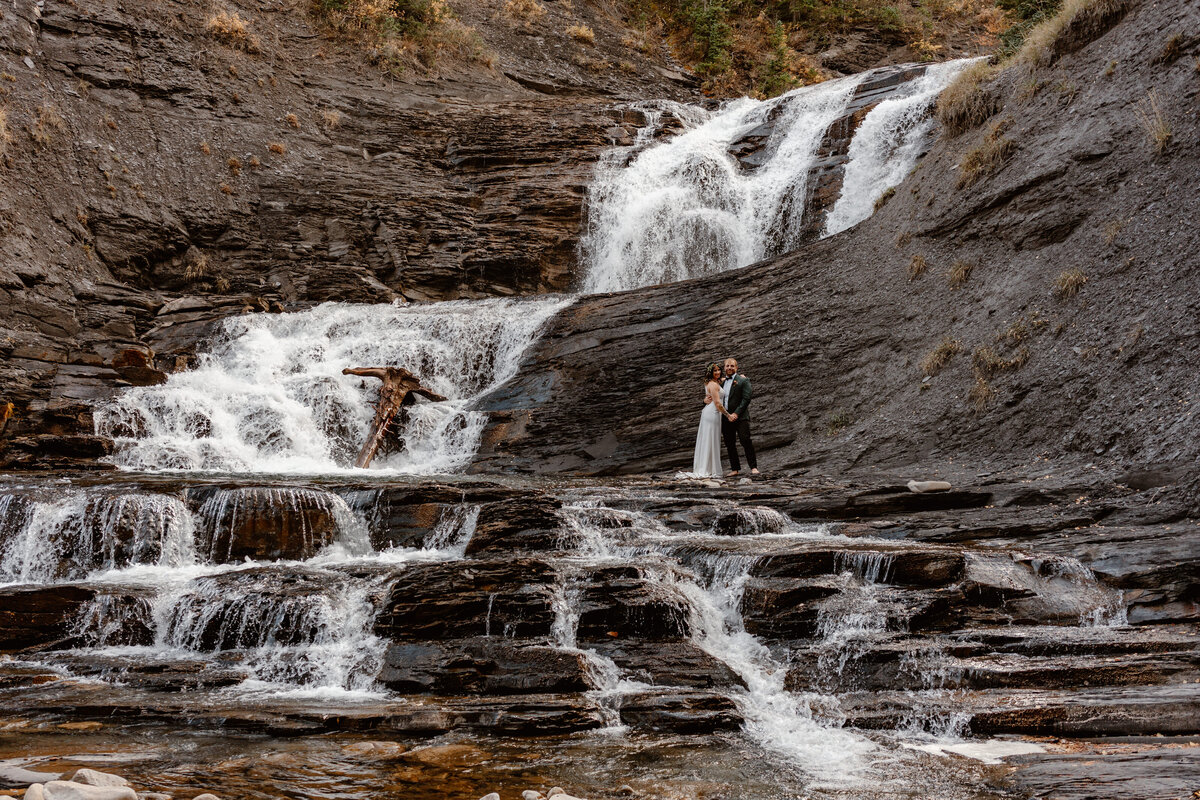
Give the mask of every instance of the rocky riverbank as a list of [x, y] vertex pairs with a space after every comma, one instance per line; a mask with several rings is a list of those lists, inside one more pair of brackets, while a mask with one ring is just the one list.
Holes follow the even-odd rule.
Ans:
[[[1031, 737], [1050, 754], [1021, 756], [1044, 786], [1049, 763], [1070, 762], [1072, 747], [1098, 753], [1084, 738], [1118, 742], [1163, 734], [1175, 750], [1112, 749], [1113, 779], [1125, 779], [1156, 759], [1181, 757], [1185, 776], [1200, 703], [1196, 529], [1179, 497], [1160, 488], [1135, 490], [1094, 481], [998, 477], [942, 492], [914, 493], [905, 486], [759, 482], [718, 487], [667, 481], [546, 485], [489, 482], [301, 485], [219, 481], [81, 481], [49, 496], [27, 483], [4, 492], [3, 564], [26, 578], [0, 589], [4, 724], [32, 747], [73, 726], [138, 736], [138, 730], [277, 739], [359, 736], [396, 741], [408, 762], [431, 747], [544, 749], [546, 740], [587, 748], [675, 747], [721, 762], [762, 746], [804, 782], [822, 783], [824, 757], [850, 775], [858, 748], [887, 754], [886, 774], [902, 775], [924, 763], [950, 797], [980, 779], [932, 752], [990, 753], [994, 737]], [[649, 798], [663, 796], [629, 763], [620, 782], [573, 770], [583, 797], [611, 797], [623, 782]], [[487, 785], [485, 769], [463, 794], [529, 790], [518, 774]], [[204, 780], [218, 794], [233, 792], [229, 776]], [[811, 750], [830, 735], [841, 743], [825, 757]], [[862, 779], [875, 788], [883, 776], [868, 769]], [[542, 786], [568, 782], [560, 771]]]

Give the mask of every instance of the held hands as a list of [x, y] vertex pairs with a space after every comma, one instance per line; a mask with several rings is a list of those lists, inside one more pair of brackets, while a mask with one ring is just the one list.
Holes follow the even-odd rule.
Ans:
[[735, 412], [730, 414], [725, 414], [730, 422], [737, 422], [738, 416]]

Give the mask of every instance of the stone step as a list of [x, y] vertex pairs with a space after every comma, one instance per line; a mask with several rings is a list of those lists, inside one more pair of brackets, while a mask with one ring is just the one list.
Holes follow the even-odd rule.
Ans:
[[1018, 734], [1039, 736], [1088, 737], [1157, 735], [1189, 735], [1200, 732], [1200, 694], [1192, 683], [1152, 686], [1027, 690], [938, 691], [922, 693], [884, 692], [843, 697], [842, 708], [849, 725], [869, 729], [893, 729], [918, 719], [934, 720], [964, 717], [972, 735]]
[[[0, 699], [10, 716], [35, 716], [43, 722], [136, 720], [138, 725], [186, 721], [190, 731], [232, 731], [281, 736], [311, 735], [332, 732], [369, 732], [401, 736], [433, 737], [459, 730], [498, 736], [540, 736], [563, 735], [605, 727], [605, 716], [591, 698], [581, 693], [535, 693], [495, 697], [410, 695], [395, 699], [339, 704], [335, 701], [275, 698], [267, 705], [249, 698], [242, 700], [227, 690], [201, 688], [188, 692], [161, 692], [150, 688], [58, 679], [35, 688], [0, 689]], [[734, 703], [724, 693], [685, 688], [635, 692], [613, 696], [611, 703], [621, 722], [639, 731], [698, 733], [738, 729], [743, 721]]]

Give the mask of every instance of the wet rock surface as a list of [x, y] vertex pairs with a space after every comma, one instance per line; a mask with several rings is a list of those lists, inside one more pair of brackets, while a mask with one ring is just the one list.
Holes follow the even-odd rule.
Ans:
[[[1163, 72], [1144, 54], [1160, 46], [1163, 32], [1196, 24], [1195, 8], [1136, 2], [1118, 23], [1038, 73], [1038, 80], [1067, 81], [1077, 92], [1024, 92], [1019, 68], [1005, 74], [1001, 109], [979, 129], [940, 138], [880, 211], [852, 229], [756, 265], [693, 281], [582, 298], [559, 314], [512, 380], [484, 403], [494, 415], [476, 469], [597, 475], [667, 473], [689, 468], [698, 416], [694, 371], [713, 360], [733, 354], [753, 383], [752, 430], [761, 468], [776, 474], [870, 475], [872, 480], [949, 479], [1015, 468], [1030, 476], [1073, 468], [1139, 482], [1144, 474], [1177, 475], [1200, 457], [1196, 428], [1195, 337], [1179, 328], [1180, 312], [1195, 317], [1193, 254], [1199, 246], [1186, 212], [1193, 187], [1175, 176], [1197, 172], [1195, 148], [1183, 145], [1158, 158], [1129, 109], [1151, 89], [1194, 99], [1195, 85], [1181, 61]], [[1012, 156], [992, 176], [960, 187], [960, 166], [998, 123], [1013, 144]], [[936, 375], [926, 375], [921, 362], [945, 340], [962, 347]], [[1078, 269], [1087, 285], [1070, 298], [1055, 289], [1056, 280]], [[1180, 116], [1179, 141], [1195, 141], [1195, 117]], [[1177, 476], [1167, 482], [1188, 490], [1195, 510], [1195, 479]], [[949, 275], [956, 263], [970, 275], [961, 287]], [[1120, 75], [1104, 73], [1114, 58], [1128, 67]], [[908, 277], [915, 262], [926, 272]]]
[[[690, 747], [725, 735], [754, 748], [754, 731], [802, 697], [816, 738], [843, 731], [882, 743], [952, 731], [968, 746], [995, 737], [1047, 737], [1089, 748], [1141, 737], [1196, 736], [1200, 633], [1194, 622], [1196, 526], [1156, 503], [1160, 489], [1134, 490], [1046, 478], [960, 486], [939, 505], [904, 505], [897, 488], [779, 481], [717, 487], [657, 481], [559, 486], [484, 483], [394, 485], [149, 482], [108, 489], [90, 486], [74, 507], [86, 517], [108, 491], [177, 496], [179, 504], [138, 500], [137, 509], [191, 509], [198, 559], [212, 571], [164, 589], [124, 579], [98, 584], [51, 576], [45, 585], [5, 587], [4, 647], [13, 659], [0, 664], [6, 720], [35, 719], [45, 725], [118, 723], [302, 740], [323, 736], [370, 735], [414, 743], [470, 735], [472, 742], [575, 736], [609, 728], [642, 742], [670, 736]], [[343, 526], [304, 560], [221, 564], [206, 547], [226, 518], [203, 512], [213, 498], [276, 497], [328, 496], [323, 505], [349, 509], [363, 528]], [[1131, 797], [1167, 779], [1145, 766], [1168, 758], [1189, 770], [1189, 759], [1172, 751], [1106, 757], [1092, 784], [1101, 797], [1123, 779]], [[1019, 757], [1002, 769], [1013, 786], [1080, 787], [1075, 764], [1057, 744], [1046, 753]], [[254, 513], [257, 543], [264, 554], [282, 548], [312, 507], [280, 501], [271, 516]], [[50, 497], [26, 486], [9, 492], [10, 525], [44, 516]], [[129, 511], [106, 516], [131, 552], [162, 560], [164, 549], [138, 550], [147, 528]], [[330, 552], [376, 542], [384, 554], [330, 558]], [[1153, 584], [1158, 621], [1132, 619]], [[368, 694], [305, 697], [349, 687]], [[610, 732], [597, 741], [632, 741]]]

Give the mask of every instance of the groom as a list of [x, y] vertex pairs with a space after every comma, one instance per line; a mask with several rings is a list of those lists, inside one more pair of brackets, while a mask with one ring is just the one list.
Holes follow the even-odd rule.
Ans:
[[721, 396], [722, 404], [729, 413], [729, 417], [722, 420], [722, 432], [728, 455], [731, 468], [728, 476], [734, 476], [740, 473], [740, 463], [735, 438], [740, 440], [743, 449], [752, 474], [759, 474], [756, 464], [755, 452], [751, 441], [749, 419], [749, 406], [752, 394], [750, 381], [743, 375], [739, 374], [737, 360], [728, 357], [724, 363], [725, 380], [722, 385]]

